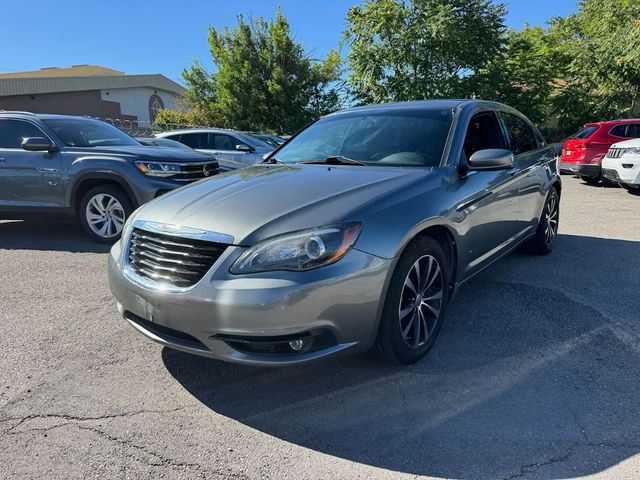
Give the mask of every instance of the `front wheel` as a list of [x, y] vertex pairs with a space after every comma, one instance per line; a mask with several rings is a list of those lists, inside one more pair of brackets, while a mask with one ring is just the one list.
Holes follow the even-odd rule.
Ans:
[[94, 239], [102, 243], [113, 243], [119, 239], [125, 222], [133, 210], [129, 199], [125, 192], [117, 187], [109, 185], [93, 187], [84, 195], [80, 203], [79, 213], [79, 219], [86, 232]]
[[448, 298], [449, 268], [447, 259], [440, 244], [430, 237], [418, 237], [410, 243], [400, 258], [393, 274], [386, 297], [375, 347], [377, 351], [393, 363], [400, 364], [411, 364], [424, 357], [433, 344], [440, 330], [445, 314]]

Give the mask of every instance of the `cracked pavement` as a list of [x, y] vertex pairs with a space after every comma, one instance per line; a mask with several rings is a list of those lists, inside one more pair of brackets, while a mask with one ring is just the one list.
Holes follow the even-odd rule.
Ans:
[[403, 479], [407, 478], [506, 479], [596, 478], [601, 479], [640, 479], [640, 198], [617, 188], [591, 187], [565, 175], [557, 250], [546, 258], [514, 253], [468, 283], [453, 302], [439, 340], [425, 360], [407, 368], [390, 367], [369, 353], [302, 367], [273, 370], [228, 365], [166, 349], [142, 337], [119, 318], [106, 283], [106, 249], [85, 239], [77, 226], [0, 221], [0, 321], [4, 328], [0, 341], [0, 463], [5, 478], [220, 478]]

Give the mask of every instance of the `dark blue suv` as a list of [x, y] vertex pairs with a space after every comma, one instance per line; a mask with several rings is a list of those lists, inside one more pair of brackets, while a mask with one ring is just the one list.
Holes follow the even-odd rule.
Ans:
[[212, 156], [182, 149], [147, 147], [113, 126], [99, 120], [83, 117], [0, 111], [0, 219], [27, 219], [35, 217], [77, 218], [90, 236], [99, 241], [112, 243], [119, 238], [125, 221], [135, 208], [162, 194], [186, 184], [218, 173], [218, 162]]

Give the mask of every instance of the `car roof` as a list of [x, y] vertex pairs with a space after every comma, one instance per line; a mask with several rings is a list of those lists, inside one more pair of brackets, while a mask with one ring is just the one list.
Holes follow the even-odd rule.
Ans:
[[23, 111], [10, 111], [0, 110], [0, 116], [6, 116], [26, 118], [37, 119], [41, 120], [60, 119], [68, 119], [91, 120], [98, 120], [88, 116], [76, 116], [56, 114], [47, 114], [35, 113]]
[[242, 134], [243, 132], [227, 129], [207, 127], [194, 127], [190, 128], [170, 130], [158, 133], [156, 135], [157, 138], [162, 138], [167, 135], [171, 134], [171, 135], [187, 133], [207, 132], [220, 133], [224, 133], [231, 134], [229, 133], [238, 134]]
[[634, 118], [630, 119], [619, 119], [603, 121], [593, 122], [584, 123], [584, 127], [597, 126], [605, 126], [621, 124], [636, 123], [640, 122], [640, 118]]
[[[350, 108], [327, 115], [328, 117], [345, 113], [349, 113], [361, 111], [371, 111], [400, 110], [404, 109], [409, 110], [452, 110], [463, 107], [472, 109], [477, 107], [490, 110], [511, 111], [518, 112], [507, 105], [497, 102], [478, 99], [436, 99], [434, 100], [423, 100], [369, 105]], [[523, 113], [517, 112], [521, 115]]]
[[329, 115], [335, 115], [348, 112], [353, 112], [371, 110], [382, 110], [391, 109], [395, 110], [400, 109], [432, 109], [436, 110], [449, 109], [453, 109], [463, 104], [473, 102], [475, 100], [455, 99], [444, 99], [442, 100], [425, 100], [387, 103], [367, 105], [354, 107], [336, 112]]

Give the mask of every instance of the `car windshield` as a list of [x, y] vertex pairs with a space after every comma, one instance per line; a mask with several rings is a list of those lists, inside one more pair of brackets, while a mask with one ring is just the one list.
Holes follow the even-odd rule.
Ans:
[[368, 110], [342, 113], [330, 116], [320, 120], [301, 132], [279, 151], [274, 158], [283, 163], [310, 162], [321, 161], [333, 157], [350, 159], [371, 165], [390, 166], [439, 166], [452, 119], [452, 110], [425, 109], [419, 110], [397, 109], [399, 110]]
[[255, 149], [265, 151], [269, 151], [275, 148], [261, 140], [249, 134], [242, 132], [234, 132], [233, 135], [243, 142]]
[[121, 146], [138, 146], [141, 144], [122, 131], [115, 127], [102, 121], [90, 119], [68, 118], [61, 118], [59, 119], [50, 119], [44, 120], [44, 123], [56, 133], [67, 146], [78, 147]]
[[256, 133], [249, 133], [247, 134], [267, 144], [272, 147], [276, 148], [283, 144], [284, 140], [276, 136], [264, 134]]

